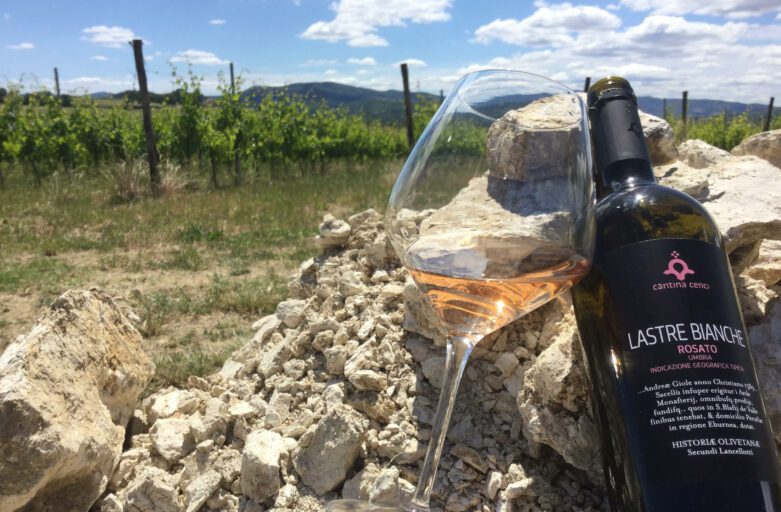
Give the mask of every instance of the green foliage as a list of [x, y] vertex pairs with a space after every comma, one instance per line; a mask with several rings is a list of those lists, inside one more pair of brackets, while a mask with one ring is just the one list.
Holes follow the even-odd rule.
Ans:
[[[176, 92], [160, 98], [164, 103], [154, 108], [152, 114], [157, 146], [161, 159], [183, 167], [190, 171], [207, 170], [212, 187], [220, 186], [220, 173], [229, 167], [237, 184], [253, 169], [256, 175], [270, 168], [272, 178], [286, 177], [291, 169], [322, 170], [329, 161], [357, 161], [403, 157], [407, 151], [403, 127], [368, 121], [343, 109], [333, 109], [323, 103], [313, 106], [303, 97], [282, 92], [265, 95], [260, 101], [240, 96], [241, 76], [234, 87], [221, 76], [218, 88], [220, 95], [214, 100], [205, 101], [201, 91], [202, 79], [190, 70], [184, 76], [172, 70]], [[66, 108], [63, 101], [45, 90], [23, 95], [19, 88], [11, 87], [0, 104], [0, 166], [25, 171], [39, 186], [43, 179], [59, 170], [69, 173], [78, 170], [95, 173], [100, 169], [122, 162], [133, 162], [145, 157], [146, 147], [141, 115], [130, 94], [120, 103], [108, 103], [86, 97], [70, 99], [72, 105]], [[420, 133], [437, 107], [436, 103], [420, 101], [415, 108], [415, 123]], [[125, 202], [137, 196], [133, 190], [118, 190], [117, 197]], [[113, 173], [122, 172], [131, 178], [122, 166], [111, 169]], [[308, 162], [308, 169], [298, 164]]]
[[[665, 116], [666, 120], [670, 123], [673, 128], [676, 140], [681, 141], [685, 139], [699, 139], [719, 148], [729, 151], [745, 139], [763, 130], [764, 118], [751, 117], [747, 112], [737, 115], [730, 116], [725, 113], [705, 118], [687, 120], [685, 134], [682, 119], [668, 111]], [[781, 116], [776, 116], [771, 123], [770, 130], [781, 128]]]

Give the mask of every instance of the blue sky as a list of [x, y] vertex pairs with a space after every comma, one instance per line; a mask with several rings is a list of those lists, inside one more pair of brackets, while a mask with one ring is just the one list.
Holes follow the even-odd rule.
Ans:
[[275, 85], [308, 81], [335, 81], [378, 89], [400, 88], [399, 61], [410, 63], [412, 88], [434, 92], [449, 89], [460, 74], [485, 67], [515, 68], [544, 74], [579, 88], [585, 76], [598, 77], [614, 73], [626, 75], [642, 95], [677, 97], [686, 88], [692, 97], [765, 102], [770, 95], [781, 96], [781, 4], [778, 0], [628, 0], [572, 2], [513, 2], [494, 0], [310, 0], [84, 1], [0, 0], [0, 82], [21, 82], [25, 88], [52, 87], [52, 67], [59, 67], [63, 91], [119, 91], [132, 87], [134, 66], [127, 40], [135, 36], [144, 39], [150, 88], [160, 92], [172, 89], [170, 74], [172, 64], [184, 71], [189, 61], [196, 73], [204, 76], [206, 92], [215, 92], [218, 73], [227, 71], [227, 61], [233, 61], [247, 84]]

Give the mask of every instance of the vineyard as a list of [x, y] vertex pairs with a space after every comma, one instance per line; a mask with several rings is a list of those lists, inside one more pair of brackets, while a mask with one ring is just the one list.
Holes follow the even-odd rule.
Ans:
[[[332, 161], [360, 161], [397, 158], [406, 155], [408, 148], [405, 132], [401, 126], [370, 121], [341, 109], [330, 108], [323, 103], [315, 105], [300, 96], [284, 94], [268, 95], [260, 99], [242, 98], [236, 89], [223, 81], [219, 87], [220, 95], [215, 99], [205, 100], [201, 92], [201, 80], [192, 74], [185, 78], [175, 74], [177, 104], [163, 104], [152, 112], [157, 148], [162, 161], [175, 164], [187, 172], [206, 175], [214, 188], [223, 184], [225, 173], [236, 185], [248, 177], [281, 177], [301, 169], [321, 169]], [[56, 173], [98, 173], [101, 169], [119, 162], [133, 162], [145, 156], [146, 148], [141, 116], [135, 105], [128, 100], [110, 105], [84, 97], [73, 97], [66, 108], [62, 100], [46, 92], [25, 95], [19, 90], [11, 87], [0, 106], [0, 184], [9, 170], [28, 173], [33, 182], [40, 185], [46, 177]], [[414, 110], [414, 124], [418, 135], [438, 106], [435, 102], [417, 101]]]
[[[239, 184], [248, 179], [291, 177], [324, 168], [329, 162], [346, 161], [386, 160], [406, 156], [408, 147], [403, 126], [372, 121], [343, 109], [331, 108], [323, 102], [316, 104], [304, 97], [285, 93], [269, 94], [260, 98], [242, 97], [235, 85], [220, 81], [218, 98], [205, 99], [201, 91], [201, 79], [191, 73], [184, 77], [174, 73], [175, 92], [152, 112], [157, 148], [162, 162], [174, 165], [191, 176], [201, 176], [214, 188], [230, 183]], [[147, 152], [139, 105], [129, 99], [107, 102], [86, 96], [61, 99], [45, 91], [25, 95], [19, 88], [11, 87], [0, 102], [0, 187], [8, 172], [25, 173], [37, 186], [54, 173], [69, 174], [78, 172], [98, 174], [120, 162], [138, 162]], [[678, 139], [697, 138], [727, 150], [762, 129], [762, 122], [746, 113], [728, 118], [726, 114], [687, 121], [686, 125], [671, 111], [666, 118], [674, 128]], [[417, 138], [438, 106], [438, 102], [419, 99], [414, 105], [413, 122]], [[772, 128], [781, 128], [781, 117], [773, 119]], [[464, 141], [469, 147], [481, 143], [476, 140]], [[124, 179], [113, 173], [112, 180]]]

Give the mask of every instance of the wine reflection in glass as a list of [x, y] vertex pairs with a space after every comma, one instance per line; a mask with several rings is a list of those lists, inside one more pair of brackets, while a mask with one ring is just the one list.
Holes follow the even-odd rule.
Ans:
[[472, 350], [482, 338], [551, 300], [572, 285], [588, 271], [593, 253], [594, 221], [590, 146], [585, 106], [577, 94], [562, 84], [534, 74], [505, 70], [487, 70], [464, 75], [438, 110], [414, 148], [394, 186], [386, 214], [386, 228], [397, 254], [436, 313], [446, 338], [446, 360], [440, 398], [425, 459], [414, 495], [409, 503], [390, 505], [343, 499], [329, 503], [328, 511], [428, 511], [430, 496], [462, 374]]

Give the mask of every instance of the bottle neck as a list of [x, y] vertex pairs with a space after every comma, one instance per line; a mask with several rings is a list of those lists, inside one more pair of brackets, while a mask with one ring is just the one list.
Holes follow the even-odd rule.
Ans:
[[602, 188], [605, 193], [637, 185], [651, 184], [656, 182], [653, 172], [636, 102], [631, 91], [616, 90], [607, 93], [591, 105], [589, 109], [592, 134], [594, 144], [596, 165]]
[[656, 184], [656, 178], [653, 172], [651, 164], [646, 160], [639, 158], [616, 161], [601, 171], [601, 176], [603, 188], [607, 193], [620, 190], [625, 188], [643, 185]]

